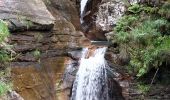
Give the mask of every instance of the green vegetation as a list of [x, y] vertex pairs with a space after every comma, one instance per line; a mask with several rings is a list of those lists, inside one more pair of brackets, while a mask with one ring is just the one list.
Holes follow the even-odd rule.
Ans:
[[[152, 68], [157, 68], [161, 66], [163, 62], [166, 62], [167, 57], [166, 55], [170, 53], [170, 38], [169, 33], [170, 27], [170, 23], [166, 18], [166, 17], [159, 16], [160, 11], [159, 9], [159, 12], [157, 7], [150, 7], [150, 6], [134, 4], [128, 8], [128, 13], [119, 20], [116, 27], [114, 29], [115, 35], [113, 38], [114, 42], [116, 40], [120, 45], [121, 49], [126, 49], [130, 53], [131, 59], [129, 66], [130, 71], [137, 74], [135, 75], [139, 77], [140, 77], [144, 75], [146, 73]], [[165, 8], [170, 10], [167, 6], [164, 5], [160, 8]]]
[[3, 95], [8, 91], [12, 89], [12, 84], [8, 78], [9, 78], [11, 74], [10, 75], [10, 71], [11, 71], [9, 67], [5, 69], [0, 71], [0, 77], [1, 75], [0, 84], [0, 96]]
[[9, 36], [9, 32], [7, 27], [6, 24], [7, 23], [4, 23], [1, 19], [0, 21], [0, 43], [1, 43]]
[[166, 2], [159, 10], [158, 13], [162, 16], [168, 18], [170, 18], [170, 2]]
[[7, 51], [3, 50], [0, 50], [0, 63], [4, 63], [10, 60], [10, 56], [9, 56]]
[[128, 8], [128, 11], [134, 13], [138, 13], [142, 10], [140, 6], [141, 5], [135, 4], [131, 6]]
[[9, 89], [10, 91], [11, 86], [3, 82], [0, 82], [0, 95], [2, 95], [8, 91]]
[[10, 83], [8, 78], [10, 77], [10, 68], [6, 66], [9, 66], [8, 63], [10, 60], [10, 48], [8, 44], [5, 42], [7, 42], [7, 38], [9, 35], [9, 33], [7, 25], [4, 21], [0, 20], [0, 77], [1, 75], [0, 80], [0, 96], [4, 94], [9, 90], [10, 90], [11, 87], [11, 83]]
[[141, 12], [150, 13], [150, 14], [155, 13], [157, 12], [159, 8], [157, 7], [152, 7], [145, 5], [133, 4], [135, 5], [130, 6], [128, 9], [129, 12], [133, 14], [137, 14]]
[[149, 85], [141, 84], [143, 83], [138, 83], [138, 85], [137, 86], [141, 93], [142, 92], [144, 94], [145, 94], [149, 91], [150, 87]]
[[119, 22], [117, 22], [117, 24], [115, 28], [113, 29], [117, 32], [124, 32], [128, 30], [129, 30], [130, 26], [129, 28], [130, 24], [132, 27], [133, 25], [132, 26], [133, 22], [137, 21], [139, 18], [139, 16], [133, 15], [128, 15], [130, 16], [125, 16], [121, 18]]
[[28, 30], [31, 26], [33, 26], [33, 22], [29, 21], [30, 20], [25, 20], [24, 23], [27, 27]]
[[6, 23], [1, 20], [0, 21], [0, 62], [1, 64], [4, 63], [8, 62], [10, 60], [9, 51], [10, 47], [9, 44], [8, 46], [6, 42], [7, 38], [9, 35], [8, 27], [7, 27]]
[[34, 51], [33, 52], [34, 57], [39, 58], [41, 54], [41, 52], [37, 49]]

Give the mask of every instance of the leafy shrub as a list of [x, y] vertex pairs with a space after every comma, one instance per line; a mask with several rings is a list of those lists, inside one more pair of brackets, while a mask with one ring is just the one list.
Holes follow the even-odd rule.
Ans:
[[7, 48], [9, 48], [7, 44], [5, 43], [7, 38], [9, 35], [9, 31], [7, 25], [4, 21], [0, 20], [0, 46], [1, 44], [0, 51], [0, 63], [8, 62], [10, 58], [8, 54]]
[[128, 8], [128, 11], [132, 13], [136, 13], [135, 14], [140, 12], [141, 10], [141, 9], [140, 5], [136, 4], [134, 4]]
[[123, 16], [119, 21], [118, 23], [117, 21], [117, 24], [115, 28], [113, 29], [117, 32], [128, 30], [129, 26], [134, 22], [138, 20], [139, 17], [134, 15], [126, 15], [128, 16]]
[[6, 42], [7, 42], [7, 38], [9, 35], [9, 33], [7, 25], [4, 21], [0, 20], [0, 70], [1, 68], [0, 73], [0, 95], [2, 95], [6, 93], [10, 88], [11, 87], [10, 84], [9, 80], [8, 81], [7, 77], [9, 78], [9, 75], [10, 71], [8, 71], [8, 67], [6, 67], [6, 65], [10, 60], [9, 52], [10, 53], [8, 50], [10, 49], [10, 48]]
[[134, 4], [128, 7], [128, 11], [134, 14], [139, 14], [137, 13], [143, 12], [151, 14], [153, 13], [157, 13], [159, 8], [157, 7], [152, 7], [144, 5]]
[[159, 8], [157, 7], [153, 7], [143, 6], [142, 9], [144, 12], [149, 13], [157, 13], [157, 12]]
[[[128, 22], [128, 20], [124, 21], [125, 25], [127, 25], [124, 27], [130, 27], [130, 31], [124, 30], [125, 29], [117, 30], [115, 26], [115, 32], [117, 32], [115, 39], [122, 45], [126, 45], [127, 48], [131, 55], [130, 67], [133, 68], [137, 75], [139, 77], [143, 75], [152, 67], [156, 67], [160, 66], [165, 59], [162, 59], [162, 52], [168, 52], [170, 49], [170, 36], [164, 35], [162, 35], [159, 29], [163, 26], [166, 25], [168, 25], [168, 21], [164, 19], [148, 19], [140, 23], [135, 27], [131, 27], [131, 25], [136, 21], [132, 21], [132, 23], [131, 24], [127, 24]], [[123, 22], [122, 20], [121, 20], [120, 21], [122, 24]]]
[[0, 95], [4, 94], [7, 90], [8, 90], [6, 84], [2, 82], [0, 82]]
[[149, 85], [146, 85], [142, 83], [138, 83], [138, 85], [137, 86], [140, 91], [145, 94], [149, 91], [150, 87]]
[[164, 16], [169, 19], [170, 17], [170, 3], [168, 2], [164, 3], [164, 4], [160, 9], [158, 12], [160, 15]]
[[1, 19], [0, 22], [0, 43], [4, 41], [4, 39], [8, 37], [9, 35], [8, 27], [7, 27], [6, 23], [4, 23]]
[[0, 81], [0, 96], [4, 94], [8, 91], [11, 90], [11, 84], [3, 83], [5, 82]]
[[10, 59], [10, 58], [7, 51], [3, 50], [0, 50], [0, 63], [4, 63], [9, 61]]

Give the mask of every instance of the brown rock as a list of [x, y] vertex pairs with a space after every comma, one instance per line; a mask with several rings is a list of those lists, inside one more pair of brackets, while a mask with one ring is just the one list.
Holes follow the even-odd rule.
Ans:
[[62, 77], [62, 73], [64, 72], [65, 67], [69, 58], [65, 57], [52, 57], [54, 58], [49, 58], [41, 60], [42, 61], [38, 63], [28, 62], [18, 62], [12, 63], [12, 77], [14, 89], [22, 96], [24, 100], [56, 100], [56, 91], [55, 89], [57, 88], [56, 85], [60, 81]]
[[26, 44], [22, 45], [15, 45], [13, 46], [13, 50], [17, 52], [25, 52], [23, 51], [27, 52], [25, 51], [30, 51], [35, 49], [39, 46], [41, 45], [39, 44]]
[[70, 22], [75, 26], [76, 30], [80, 30], [80, 23], [79, 14], [78, 10], [77, 10], [75, 5], [69, 0], [49, 0], [49, 2], [51, 3], [47, 4], [47, 6], [50, 10], [52, 8], [58, 11], [60, 15], [62, 15], [66, 20]]

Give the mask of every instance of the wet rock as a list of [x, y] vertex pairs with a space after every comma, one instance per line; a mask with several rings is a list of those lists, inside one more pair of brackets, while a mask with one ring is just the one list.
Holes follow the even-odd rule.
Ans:
[[[21, 13], [18, 14], [22, 16], [26, 16], [31, 13], [30, 17], [27, 18], [28, 21], [33, 23], [29, 28], [23, 25], [22, 22], [23, 19], [19, 20], [19, 21], [15, 19], [15, 13], [10, 18], [6, 17], [7, 18], [3, 20], [9, 21], [10, 28], [13, 30], [19, 30], [22, 28], [23, 31], [16, 32], [12, 32], [9, 44], [13, 45], [13, 49], [18, 53], [14, 57], [16, 58], [12, 64], [12, 78], [14, 89], [18, 93], [26, 100], [67, 100], [71, 91], [62, 85], [60, 88], [61, 79], [62, 79], [65, 67], [71, 65], [77, 66], [78, 64], [77, 59], [79, 58], [78, 51], [82, 50], [82, 45], [89, 45], [89, 40], [85, 38], [79, 30], [79, 16], [73, 3], [69, 0], [43, 0], [46, 1], [52, 1], [51, 5], [46, 3], [48, 10], [44, 7], [41, 7], [44, 5], [41, 0], [30, 0], [32, 1], [21, 0], [20, 1], [14, 0], [17, 1], [13, 3]], [[71, 75], [67, 77], [69, 81], [67, 88], [72, 83], [74, 78]], [[37, 31], [40, 30], [44, 30], [44, 28], [52, 29], [50, 31]], [[37, 51], [39, 55], [38, 58], [32, 53]], [[9, 5], [13, 0], [3, 1], [4, 2], [9, 2], [7, 7], [11, 6]], [[76, 73], [77, 68], [71, 67], [74, 73]], [[16, 10], [15, 9], [11, 10], [13, 11], [9, 10], [10, 15], [14, 13], [11, 12]], [[72, 63], [72, 58], [76, 59]], [[54, 24], [54, 21], [54, 17], [56, 20]], [[15, 22], [14, 25], [11, 21]], [[31, 5], [25, 5], [29, 3]], [[55, 26], [51, 27], [51, 24]], [[39, 30], [33, 30], [37, 28]], [[25, 9], [30, 9], [26, 11]], [[38, 13], [35, 12], [38, 11]], [[51, 13], [52, 15], [49, 15]], [[0, 16], [1, 18], [1, 13]]]
[[79, 60], [81, 58], [81, 54], [82, 50], [77, 50], [75, 51], [70, 51], [68, 52], [68, 56], [75, 60]]
[[20, 55], [15, 58], [15, 61], [28, 62], [34, 62], [38, 60], [39, 59], [32, 54], [28, 53], [24, 55]]
[[41, 45], [39, 44], [26, 44], [22, 45], [14, 45], [14, 48], [13, 46], [14, 51], [19, 52], [23, 52], [30, 51], [35, 49], [39, 46]]
[[1, 19], [5, 20], [8, 24], [11, 31], [26, 30], [49, 30], [53, 27], [55, 19], [54, 18], [47, 9], [45, 5], [42, 0], [4, 0], [6, 1], [1, 1], [0, 6], [0, 19]]
[[77, 10], [75, 5], [69, 0], [51, 0], [47, 1], [51, 3], [47, 4], [47, 5], [51, 6], [55, 9], [59, 11], [59, 12], [66, 20], [70, 22], [75, 26], [76, 30], [80, 30], [80, 25], [79, 14], [79, 10]]
[[104, 37], [104, 33], [101, 29], [101, 28], [96, 27], [95, 20], [96, 22], [96, 14], [98, 11], [99, 4], [101, 3], [101, 0], [88, 0], [87, 4], [86, 5], [83, 13], [81, 17], [83, 18], [81, 18], [83, 21], [83, 23], [81, 23], [81, 26], [85, 36], [89, 39], [92, 40], [106, 40], [105, 35]]
[[23, 100], [58, 100], [56, 94], [57, 90], [56, 92], [57, 85], [61, 80], [65, 67], [69, 58], [67, 57], [53, 57], [51, 58], [41, 59], [40, 62], [13, 62], [12, 65], [12, 77], [14, 89], [18, 93], [25, 99]]
[[21, 35], [10, 35], [10, 40], [12, 41], [16, 41], [14, 42], [19, 41], [30, 41], [28, 42], [32, 41], [35, 41], [35, 38], [31, 36]]
[[109, 92], [108, 93], [110, 94], [107, 94], [111, 97], [109, 98], [113, 98], [110, 100], [125, 100], [125, 99], [122, 94], [122, 88], [117, 81], [116, 81], [112, 78], [108, 76], [108, 86]]
[[55, 44], [54, 45], [53, 43], [52, 48], [70, 48], [78, 48], [76, 47], [81, 46], [80, 43], [81, 38], [83, 37], [81, 33], [81, 32], [78, 31], [80, 26], [79, 17], [78, 13], [70, 0], [51, 0], [51, 4], [47, 4], [47, 6], [48, 10], [52, 13], [56, 20], [56, 22], [53, 29], [51, 33], [56, 37], [51, 38], [54, 40], [52, 41], [57, 43]]
[[108, 61], [113, 63], [119, 65], [123, 66], [128, 64], [130, 61], [130, 56], [128, 52], [127, 54], [127, 52], [122, 50], [119, 52], [118, 48], [111, 48], [113, 49], [109, 48], [111, 50], [108, 50], [105, 56], [105, 57]]
[[62, 89], [67, 89], [68, 87], [69, 91], [73, 91], [71, 89], [76, 76], [76, 74], [78, 70], [78, 65], [79, 65], [78, 61], [74, 60], [70, 60], [70, 61], [66, 67], [63, 78], [63, 82], [61, 86]]
[[47, 50], [46, 52], [42, 52], [41, 57], [42, 58], [46, 58], [60, 56], [67, 56], [67, 50]]
[[9, 91], [8, 93], [10, 100], [25, 100], [15, 91]]

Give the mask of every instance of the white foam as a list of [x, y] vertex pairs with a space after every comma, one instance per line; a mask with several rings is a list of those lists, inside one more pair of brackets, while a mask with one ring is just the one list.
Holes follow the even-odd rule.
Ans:
[[89, 0], [81, 0], [80, 5], [81, 6], [80, 9], [81, 7], [80, 12], [80, 22], [83, 23], [83, 14], [85, 10], [86, 5], [88, 1]]
[[108, 93], [107, 78], [106, 67], [108, 66], [106, 61], [104, 57], [105, 53], [107, 48], [105, 47], [103, 48], [96, 49], [94, 55], [87, 59], [86, 60], [83, 56], [81, 59], [79, 69], [77, 73], [75, 81], [73, 87], [72, 91], [72, 95], [71, 100], [108, 100]]

